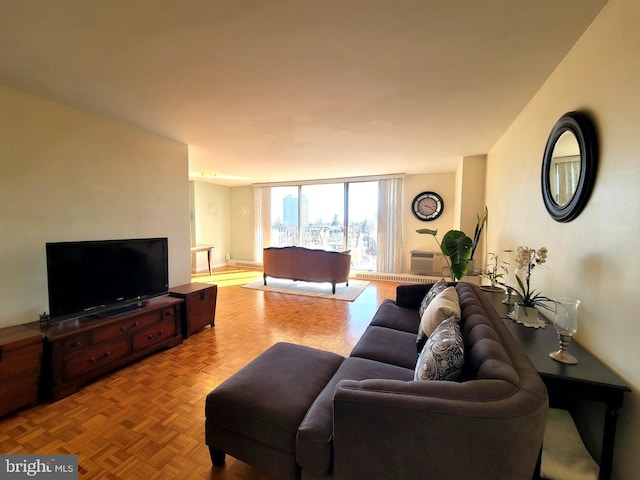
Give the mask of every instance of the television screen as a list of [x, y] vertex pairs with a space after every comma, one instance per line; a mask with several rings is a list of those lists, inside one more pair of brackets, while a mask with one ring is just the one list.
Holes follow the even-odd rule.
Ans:
[[70, 242], [46, 243], [46, 252], [50, 318], [54, 321], [102, 312], [143, 301], [148, 298], [168, 293], [168, 238], [147, 238], [139, 239]]

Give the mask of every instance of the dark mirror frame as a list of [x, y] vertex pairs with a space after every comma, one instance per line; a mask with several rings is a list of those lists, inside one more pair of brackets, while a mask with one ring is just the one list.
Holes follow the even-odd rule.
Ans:
[[[541, 177], [542, 194], [545, 206], [552, 218], [559, 222], [568, 222], [573, 220], [579, 215], [586, 205], [592, 192], [596, 177], [598, 161], [598, 145], [596, 131], [593, 123], [588, 115], [582, 112], [568, 112], [557, 121], [551, 132], [546, 145], [543, 158]], [[550, 183], [550, 171], [552, 163], [554, 149], [559, 138], [565, 131], [571, 131], [576, 137], [580, 150], [580, 174], [576, 189], [571, 200], [565, 205], [561, 206], [555, 202]]]

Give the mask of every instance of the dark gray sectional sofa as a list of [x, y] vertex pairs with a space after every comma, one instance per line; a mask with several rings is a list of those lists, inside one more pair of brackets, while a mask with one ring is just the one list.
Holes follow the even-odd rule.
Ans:
[[206, 405], [206, 439], [214, 465], [223, 465], [225, 453], [267, 470], [277, 478], [297, 479], [403, 479], [420, 478], [443, 479], [531, 479], [542, 443], [548, 407], [547, 392], [538, 374], [480, 289], [468, 283], [461, 282], [455, 285], [461, 308], [460, 326], [464, 345], [464, 365], [458, 381], [415, 381], [414, 374], [417, 358], [416, 339], [420, 322], [418, 308], [430, 285], [404, 285], [398, 287], [396, 300], [385, 299], [349, 357], [291, 344], [277, 344], [209, 394]]

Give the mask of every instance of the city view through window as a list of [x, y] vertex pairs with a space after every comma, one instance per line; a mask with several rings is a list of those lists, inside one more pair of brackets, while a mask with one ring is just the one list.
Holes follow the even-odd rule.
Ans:
[[350, 251], [352, 259], [352, 267], [361, 270], [376, 270], [377, 242], [378, 181], [366, 182], [338, 183], [274, 187], [271, 188], [271, 246], [299, 246], [336, 251]]

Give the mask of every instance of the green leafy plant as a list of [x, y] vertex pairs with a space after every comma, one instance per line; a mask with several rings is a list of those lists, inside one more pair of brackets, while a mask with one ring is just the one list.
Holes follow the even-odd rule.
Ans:
[[432, 235], [439, 246], [445, 257], [451, 273], [452, 280], [463, 278], [468, 270], [468, 261], [470, 257], [473, 244], [473, 240], [467, 236], [464, 232], [456, 230], [450, 230], [444, 235], [440, 243], [436, 236], [438, 231], [429, 229], [420, 229], [415, 231], [420, 234], [425, 234]]
[[473, 239], [473, 243], [469, 260], [473, 260], [476, 249], [480, 240], [481, 235], [486, 224], [488, 220], [488, 209], [485, 205], [485, 209], [482, 216], [477, 214], [477, 221], [474, 233]]

